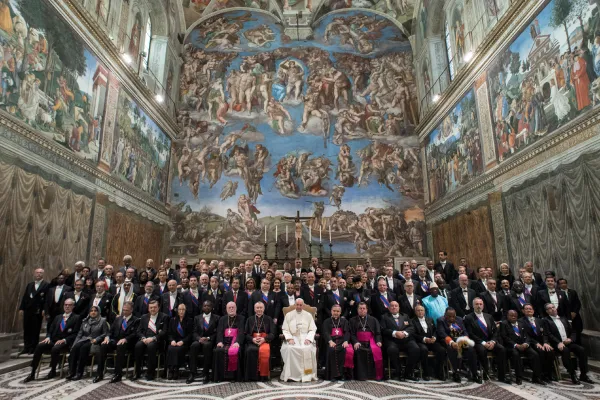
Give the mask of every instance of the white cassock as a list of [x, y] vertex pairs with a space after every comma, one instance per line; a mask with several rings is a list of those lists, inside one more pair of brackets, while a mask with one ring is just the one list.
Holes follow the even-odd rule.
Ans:
[[[316, 326], [312, 315], [306, 311], [299, 313], [296, 311], [291, 311], [286, 314], [282, 327], [282, 331], [285, 338], [281, 348], [281, 354], [284, 365], [280, 379], [284, 381], [290, 379], [295, 381], [308, 382], [312, 380], [317, 380], [316, 346], [314, 341], [316, 330]], [[289, 339], [293, 339], [296, 343], [290, 346], [287, 342]], [[311, 342], [308, 346], [303, 343], [307, 339]]]

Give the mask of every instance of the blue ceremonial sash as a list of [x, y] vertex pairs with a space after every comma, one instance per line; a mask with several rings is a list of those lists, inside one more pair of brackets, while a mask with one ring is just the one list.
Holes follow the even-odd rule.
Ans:
[[203, 325], [204, 329], [208, 329], [209, 324], [208, 321], [207, 322], [205, 318], [203, 318]]
[[61, 332], [64, 331], [64, 330], [66, 326], [66, 320], [63, 318], [60, 324], [60, 328]]
[[532, 327], [533, 331], [537, 336], [538, 334], [536, 327], [533, 323], [530, 322], [530, 326]]
[[198, 300], [194, 294], [190, 292], [191, 298], [192, 298], [192, 302], [193, 302], [195, 306], [198, 306]]
[[487, 338], [488, 336], [488, 331], [486, 326], [485, 325], [479, 318], [475, 317], [479, 326], [485, 335]]
[[122, 321], [122, 326], [121, 326], [123, 331], [126, 331], [127, 327], [127, 321], [124, 317]]
[[452, 323], [451, 326], [453, 328], [457, 331], [459, 332], [463, 332], [462, 331], [461, 327], [457, 324], [456, 323]]
[[223, 282], [223, 285], [226, 291], [229, 291], [230, 287], [229, 284], [228, 284], [225, 282]]
[[384, 295], [380, 295], [380, 298], [387, 310], [387, 307], [388, 309], [390, 304], [389, 302], [385, 297]]
[[268, 296], [267, 296], [263, 293], [261, 293], [262, 299], [267, 305], [268, 303]]
[[248, 297], [249, 301], [251, 298], [251, 293], [249, 292], [247, 292]]
[[145, 305], [148, 305], [149, 301], [149, 298], [145, 297], [144, 296], [144, 300], [143, 300]]
[[184, 336], [184, 332], [181, 326], [180, 322], [178, 322], [177, 331], [178, 332], [180, 336]]
[[518, 299], [521, 306], [523, 306], [525, 303], [526, 302], [525, 299], [524, 299], [519, 296]]
[[513, 326], [513, 330], [517, 336], [520, 336], [520, 331], [518, 327], [519, 326]]
[[400, 320], [395, 318], [394, 320], [395, 320], [397, 326], [400, 327], [399, 321]]
[[421, 284], [421, 286], [424, 291], [428, 291], [429, 289], [429, 288], [425, 281], [422, 281]]
[[355, 296], [355, 300], [356, 302], [360, 302], [360, 297], [358, 293], [356, 293]]
[[340, 299], [339, 295], [338, 295], [334, 292], [333, 291], [333, 295], [337, 303], [340, 304]]

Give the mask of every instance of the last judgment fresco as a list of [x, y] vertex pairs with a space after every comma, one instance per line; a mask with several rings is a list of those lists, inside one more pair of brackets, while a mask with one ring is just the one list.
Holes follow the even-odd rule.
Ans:
[[[322, 241], [328, 254], [330, 240], [334, 255], [393, 256], [419, 256], [426, 247], [423, 208], [423, 179], [418, 154], [418, 138], [413, 134], [418, 118], [415, 83], [410, 43], [391, 19], [370, 12], [344, 11], [327, 14], [314, 29], [314, 41], [302, 42], [292, 41], [271, 16], [259, 12], [235, 11], [215, 16], [196, 26], [186, 38], [180, 84], [180, 106], [177, 118], [184, 135], [174, 144], [174, 170], [171, 196], [173, 228], [170, 251], [173, 255], [238, 257], [264, 252], [264, 243], [268, 242], [268, 254], [273, 258], [276, 245], [279, 258], [295, 256], [298, 244], [302, 255], [307, 255], [310, 242], [314, 256]], [[282, 218], [296, 216], [298, 211], [306, 219], [300, 225]]]

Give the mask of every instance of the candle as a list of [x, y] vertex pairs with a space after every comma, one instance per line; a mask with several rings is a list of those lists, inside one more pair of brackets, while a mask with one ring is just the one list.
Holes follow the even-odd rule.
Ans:
[[309, 226], [309, 241], [311, 244], [312, 240], [312, 228], [313, 227]]
[[288, 227], [286, 224], [286, 243], [288, 243]]
[[320, 243], [322, 243], [322, 228], [320, 225], [319, 230], [319, 235]]
[[275, 243], [277, 243], [278, 231], [278, 226], [276, 225], [275, 239]]
[[267, 243], [267, 227], [265, 224], [265, 243]]
[[331, 226], [330, 224], [329, 226], [329, 238], [331, 244], [332, 241]]

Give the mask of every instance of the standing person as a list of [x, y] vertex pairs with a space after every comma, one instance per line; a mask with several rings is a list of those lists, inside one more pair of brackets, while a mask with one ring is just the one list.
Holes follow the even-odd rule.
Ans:
[[451, 282], [456, 279], [458, 275], [453, 263], [448, 260], [448, 255], [446, 251], [443, 250], [438, 252], [438, 257], [439, 261], [434, 265], [435, 270], [443, 274], [444, 278], [446, 282]]
[[215, 382], [220, 382], [223, 380], [234, 380], [241, 381], [243, 378], [239, 359], [243, 353], [243, 348], [245, 336], [243, 331], [245, 327], [245, 320], [243, 316], [237, 314], [237, 308], [234, 302], [229, 302], [226, 307], [227, 314], [221, 317], [218, 324], [216, 340], [217, 344], [214, 353], [215, 360], [213, 373]]
[[194, 318], [194, 331], [190, 348], [189, 366], [190, 370], [190, 374], [185, 383], [189, 384], [193, 383], [197, 375], [197, 359], [199, 354], [203, 353], [203, 366], [202, 377], [205, 384], [209, 382], [210, 377], [209, 372], [212, 366], [213, 354], [213, 349], [216, 343], [216, 334], [219, 321], [219, 316], [212, 313], [213, 306], [209, 301], [205, 301], [202, 306], [202, 313]]
[[331, 308], [331, 317], [324, 320], [322, 333], [326, 349], [325, 379], [330, 381], [339, 379], [344, 380], [349, 375], [351, 375], [354, 368], [354, 350], [350, 342], [350, 330], [348, 320], [342, 316], [342, 307], [338, 304], [334, 304]]
[[583, 322], [580, 314], [581, 308], [581, 302], [578, 295], [577, 291], [568, 287], [568, 283], [566, 279], [560, 278], [558, 281], [558, 286], [565, 295], [569, 303], [570, 309], [570, 317], [572, 321], [572, 327], [576, 334], [576, 344], [581, 345], [581, 335], [583, 328]]
[[101, 317], [99, 307], [93, 305], [89, 311], [89, 315], [82, 321], [76, 338], [70, 351], [69, 358], [69, 367], [70, 373], [65, 379], [76, 381], [82, 379], [84, 371], [91, 349], [93, 344], [100, 345], [108, 333], [108, 325], [106, 319]]
[[245, 365], [245, 381], [267, 380], [270, 373], [271, 344], [275, 338], [276, 330], [276, 326], [271, 317], [265, 314], [265, 306], [261, 301], [254, 304], [254, 316], [247, 318], [245, 326], [246, 342], [244, 359]]
[[121, 381], [122, 375], [122, 371], [125, 361], [125, 357], [127, 353], [132, 353], [137, 340], [137, 331], [139, 323], [139, 319], [133, 315], [133, 311], [134, 305], [130, 302], [126, 302], [123, 306], [122, 315], [116, 318], [112, 324], [108, 335], [105, 337], [100, 346], [100, 353], [98, 359], [98, 374], [92, 383], [97, 383], [103, 379], [105, 361], [108, 353], [115, 351], [116, 355], [114, 362], [114, 375], [110, 383], [116, 383]]
[[43, 280], [44, 272], [44, 268], [36, 268], [33, 273], [34, 281], [27, 284], [21, 302], [19, 309], [19, 314], [23, 321], [23, 326], [24, 348], [19, 354], [25, 354], [23, 353], [33, 354], [39, 339], [42, 323], [44, 316], [45, 298], [48, 287], [48, 283]]
[[182, 303], [177, 306], [177, 315], [170, 320], [167, 336], [168, 347], [166, 357], [166, 365], [170, 372], [169, 377], [170, 380], [179, 380], [179, 368], [185, 364], [185, 356], [189, 349], [191, 343], [193, 332], [193, 318], [189, 317], [186, 312], [186, 305]]
[[86, 316], [89, 308], [90, 298], [89, 294], [83, 291], [84, 285], [84, 281], [81, 279], [74, 282], [74, 291], [70, 292], [66, 294], [65, 298], [72, 298], [75, 302], [75, 307], [73, 312], [83, 318]]
[[61, 313], [63, 300], [66, 298], [67, 293], [72, 291], [72, 287], [65, 285], [65, 275], [59, 274], [56, 279], [56, 286], [49, 288], [46, 298], [45, 313], [47, 320], [47, 330], [48, 330], [53, 321], [55, 317]]
[[589, 94], [590, 80], [587, 71], [587, 63], [578, 51], [573, 54], [573, 62], [571, 76], [571, 83], [575, 88], [578, 112], [592, 104], [591, 103]]

